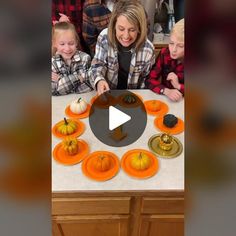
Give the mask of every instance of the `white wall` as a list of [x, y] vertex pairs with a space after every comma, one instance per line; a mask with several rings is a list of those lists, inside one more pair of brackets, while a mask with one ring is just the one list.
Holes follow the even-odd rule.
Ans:
[[148, 36], [148, 37], [152, 42], [153, 36], [153, 31], [154, 19], [156, 4], [156, 0], [141, 0], [141, 2], [145, 9], [148, 15], [149, 21], [150, 19], [150, 32]]

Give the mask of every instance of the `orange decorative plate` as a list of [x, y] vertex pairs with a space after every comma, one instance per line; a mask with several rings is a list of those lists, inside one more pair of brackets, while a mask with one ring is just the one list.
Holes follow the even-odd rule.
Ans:
[[[86, 176], [94, 180], [101, 181], [105, 181], [110, 179], [114, 177], [118, 172], [120, 167], [119, 160], [117, 156], [111, 152], [105, 151], [97, 151], [92, 153], [86, 158], [85, 158], [82, 164], [82, 171], [84, 174]], [[99, 171], [94, 167], [93, 160], [99, 155], [109, 155], [111, 158], [111, 167], [109, 170], [105, 171]]]
[[[159, 100], [148, 100], [144, 102], [144, 105], [148, 114], [155, 116], [161, 117], [165, 115], [168, 112], [169, 108], [167, 104]], [[151, 105], [154, 101], [159, 102], [160, 102], [160, 110], [157, 111], [153, 111], [149, 108], [153, 105]]]
[[97, 94], [96, 96], [92, 97], [91, 101], [90, 101], [92, 105], [95, 101], [96, 108], [97, 107], [105, 109], [109, 108], [109, 106], [114, 105], [118, 104], [117, 103], [116, 98], [111, 95], [109, 95], [109, 100], [108, 102], [104, 104], [100, 102], [97, 98], [98, 98]]
[[[131, 176], [137, 178], [147, 178], [151, 177], [157, 173], [159, 166], [158, 161], [155, 155], [148, 151], [143, 149], [134, 149], [125, 153], [122, 158], [121, 162], [121, 166], [126, 173]], [[144, 170], [137, 170], [131, 167], [131, 161], [132, 155], [136, 153], [140, 153], [140, 152], [144, 153], [150, 157], [152, 162], [152, 163], [149, 168], [148, 168]]]
[[89, 147], [87, 143], [83, 140], [79, 139], [78, 142], [79, 147], [79, 151], [77, 154], [73, 155], [68, 155], [64, 150], [62, 144], [62, 142], [56, 145], [53, 151], [53, 156], [55, 160], [62, 164], [67, 165], [72, 165], [76, 164], [80, 162], [88, 155], [89, 151]]
[[143, 98], [139, 95], [135, 93], [133, 93], [134, 95], [138, 97], [138, 98], [135, 103], [129, 104], [123, 101], [123, 99], [126, 95], [130, 95], [130, 93], [125, 93], [121, 95], [118, 97], [119, 106], [120, 105], [127, 108], [132, 108], [140, 106], [142, 101], [143, 101]]
[[59, 138], [72, 137], [77, 137], [81, 135], [84, 131], [85, 130], [85, 126], [84, 123], [81, 122], [81, 121], [73, 119], [67, 119], [69, 120], [73, 120], [77, 125], [77, 130], [73, 133], [69, 135], [64, 135], [58, 132], [57, 128], [61, 121], [55, 124], [52, 129], [52, 133], [57, 137]]
[[91, 110], [91, 105], [89, 104], [87, 104], [87, 108], [83, 113], [79, 114], [73, 113], [70, 109], [70, 105], [67, 106], [65, 110], [65, 114], [69, 117], [74, 118], [78, 118], [80, 119], [85, 118], [89, 116], [90, 108]]
[[178, 118], [178, 122], [174, 127], [170, 128], [164, 125], [163, 123], [164, 117], [159, 117], [159, 118], [157, 117], [154, 121], [154, 125], [160, 130], [169, 134], [175, 135], [173, 134], [178, 134], [184, 131], [184, 123], [182, 119]]

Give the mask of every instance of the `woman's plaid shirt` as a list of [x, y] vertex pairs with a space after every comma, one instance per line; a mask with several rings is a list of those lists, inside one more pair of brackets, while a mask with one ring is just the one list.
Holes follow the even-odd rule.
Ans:
[[63, 95], [71, 93], [83, 93], [88, 92], [92, 90], [92, 86], [90, 85], [88, 75], [88, 71], [91, 61], [91, 59], [89, 55], [83, 52], [79, 51], [78, 50], [72, 58], [71, 65], [69, 66], [66, 64], [61, 56], [57, 54], [56, 55], [52, 57], [52, 62], [51, 64], [52, 68], [52, 72], [54, 72], [61, 76], [57, 82], [51, 80], [52, 91], [52, 95]]
[[[118, 53], [117, 49], [112, 47], [108, 42], [108, 38], [107, 33], [108, 29], [106, 27], [100, 34], [97, 41], [95, 55], [92, 61], [90, 71], [89, 69], [91, 83], [95, 89], [97, 81], [104, 79], [108, 82], [110, 89], [116, 89], [118, 82], [118, 72], [119, 68], [118, 57]], [[152, 43], [147, 39], [146, 40], [142, 47], [136, 52], [132, 49], [132, 54], [129, 73], [128, 78], [128, 82], [127, 89], [136, 89], [145, 88], [145, 83], [144, 85], [145, 80], [149, 73], [155, 61], [154, 47]]]

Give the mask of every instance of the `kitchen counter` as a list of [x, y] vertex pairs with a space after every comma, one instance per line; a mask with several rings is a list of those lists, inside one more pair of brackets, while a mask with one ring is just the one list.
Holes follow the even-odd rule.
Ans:
[[[57, 162], [52, 158], [52, 193], [76, 192], [91, 191], [97, 190], [100, 191], [149, 191], [184, 191], [184, 151], [178, 157], [170, 159], [165, 159], [158, 157], [159, 165], [159, 169], [157, 173], [150, 178], [144, 179], [138, 179], [130, 177], [121, 168], [116, 176], [109, 180], [104, 182], [97, 182], [86, 177], [82, 172], [81, 167], [81, 163], [70, 166], [63, 165]], [[116, 154], [120, 160], [125, 152], [132, 149], [140, 148], [149, 150], [147, 142], [148, 143], [149, 138], [155, 134], [160, 133], [154, 126], [153, 120], [154, 122], [155, 117], [148, 115], [148, 119], [146, 129], [140, 138], [135, 142], [130, 145], [123, 147], [113, 147], [105, 145], [96, 138], [92, 132], [89, 125], [89, 118], [81, 119], [81, 121], [86, 125], [85, 132], [78, 138], [85, 140], [89, 145], [90, 149], [90, 153], [95, 151], [102, 150], [110, 151]], [[94, 91], [86, 94], [73, 94], [62, 96], [52, 96], [52, 127], [66, 116], [65, 113], [65, 108], [69, 105], [71, 101], [81, 97], [90, 102], [91, 98], [97, 93]], [[172, 102], [165, 96], [156, 94], [149, 90], [131, 90], [141, 96], [142, 96], [143, 100], [158, 99], [168, 104], [170, 113], [184, 120], [184, 99], [177, 103]], [[62, 140], [52, 135], [52, 150]], [[184, 150], [184, 131], [181, 134], [175, 135], [181, 142]]]

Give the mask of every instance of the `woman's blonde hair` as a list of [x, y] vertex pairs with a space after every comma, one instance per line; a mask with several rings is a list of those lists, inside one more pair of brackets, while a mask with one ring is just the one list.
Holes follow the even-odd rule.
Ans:
[[135, 44], [135, 50], [138, 50], [142, 45], [145, 41], [147, 36], [147, 24], [145, 12], [144, 8], [139, 1], [135, 0], [120, 0], [115, 4], [111, 17], [108, 27], [108, 38], [109, 42], [114, 48], [117, 47], [117, 41], [115, 29], [117, 18], [122, 15], [126, 17], [130, 23], [137, 27], [138, 33], [137, 38]]
[[178, 21], [173, 27], [171, 31], [171, 34], [174, 34], [177, 38], [179, 41], [184, 42], [184, 19], [182, 19]]
[[75, 27], [72, 23], [68, 22], [59, 22], [55, 24], [52, 29], [52, 55], [55, 55], [56, 51], [56, 49], [54, 45], [55, 41], [56, 38], [59, 33], [64, 33], [61, 31], [71, 30], [74, 34], [77, 46], [77, 47], [80, 46], [80, 42], [79, 37], [76, 31]]

